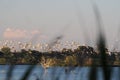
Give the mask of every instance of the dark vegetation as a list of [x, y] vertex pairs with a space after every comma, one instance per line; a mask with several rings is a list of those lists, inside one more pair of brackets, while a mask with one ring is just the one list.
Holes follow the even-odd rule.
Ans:
[[[61, 52], [59, 51], [40, 52], [35, 50], [27, 50], [23, 49], [19, 52], [11, 52], [9, 47], [4, 47], [1, 49], [0, 56], [0, 64], [37, 64], [42, 65], [40, 64], [45, 64], [49, 63], [48, 66], [91, 66], [93, 61], [94, 61], [94, 65], [98, 66], [103, 65], [100, 61], [101, 61], [101, 55], [99, 50], [95, 50], [93, 47], [87, 46], [79, 46], [78, 48], [73, 50], [64, 48]], [[107, 48], [105, 48], [106, 56], [106, 60], [105, 58], [107, 65], [114, 66], [119, 66], [120, 60], [120, 52], [109, 52]]]

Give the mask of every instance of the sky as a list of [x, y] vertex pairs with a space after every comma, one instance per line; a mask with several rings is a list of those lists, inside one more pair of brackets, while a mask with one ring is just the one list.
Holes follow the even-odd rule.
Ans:
[[94, 2], [97, 6], [101, 16], [103, 24], [102, 28], [103, 27], [108, 46], [114, 45], [119, 43], [119, 37], [120, 17], [120, 0], [0, 0], [0, 36], [1, 36], [0, 40], [9, 40], [28, 41], [34, 41], [32, 42], [39, 41], [46, 42], [51, 40], [55, 38], [56, 36], [63, 35], [63, 37], [62, 41], [66, 41], [66, 40], [70, 41], [74, 41], [78, 42], [81, 44], [95, 45], [96, 41], [98, 32], [98, 28], [96, 25], [96, 21], [94, 13], [93, 8], [92, 2]]

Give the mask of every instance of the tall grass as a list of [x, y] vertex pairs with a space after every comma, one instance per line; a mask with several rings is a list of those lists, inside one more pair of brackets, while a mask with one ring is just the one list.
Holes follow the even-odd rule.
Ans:
[[[97, 44], [99, 52], [101, 55], [101, 62], [102, 66], [101, 67], [103, 75], [103, 79], [106, 80], [111, 80], [112, 68], [108, 66], [106, 61], [107, 61], [106, 57], [107, 58], [105, 50], [106, 46], [105, 37], [103, 32], [105, 31], [102, 30], [102, 26], [103, 27], [101, 18], [99, 10], [96, 5], [97, 4], [93, 3], [93, 10], [95, 14], [97, 28], [99, 29], [99, 32]], [[90, 70], [89, 76], [89, 80], [97, 80], [97, 75], [98, 71], [96, 66], [94, 65], [94, 61], [93, 59], [93, 63]], [[25, 72], [23, 76], [22, 76], [20, 80], [28, 80], [29, 77], [32, 72], [33, 69], [35, 68], [36, 64], [34, 65], [29, 66], [29, 67]], [[15, 65], [11, 65], [8, 71], [6, 78], [6, 80], [11, 80], [13, 71], [15, 69]], [[50, 50], [53, 46], [54, 45], [55, 45], [57, 41], [63, 38], [63, 36], [61, 35], [57, 37], [53, 40], [54, 41], [50, 43], [50, 48], [49, 46]], [[53, 70], [52, 74], [54, 75], [52, 77], [51, 75], [52, 79], [53, 80], [59, 80], [60, 77], [58, 76], [56, 77], [54, 76], [56, 70]], [[68, 78], [70, 74], [68, 72], [67, 75], [65, 79], [63, 80], [68, 80]], [[37, 78], [37, 80], [44, 80], [40, 78], [41, 79]], [[60, 76], [60, 73], [59, 74]]]
[[[102, 29], [103, 25], [102, 26], [102, 21], [99, 10], [96, 5], [97, 4], [93, 3], [93, 8], [95, 15], [97, 26], [97, 27], [99, 30], [98, 40], [97, 44], [99, 52], [99, 53], [101, 56], [101, 61], [100, 59], [101, 63], [102, 66], [101, 66], [103, 73], [104, 80], [110, 80], [111, 78], [112, 68], [110, 67], [108, 67], [107, 60], [107, 55], [105, 50], [106, 46], [106, 44], [104, 34]], [[90, 80], [97, 80], [97, 74], [96, 76], [97, 71], [96, 67], [93, 66], [90, 72]], [[93, 64], [94, 66], [94, 61]], [[94, 74], [96, 75], [91, 75]]]

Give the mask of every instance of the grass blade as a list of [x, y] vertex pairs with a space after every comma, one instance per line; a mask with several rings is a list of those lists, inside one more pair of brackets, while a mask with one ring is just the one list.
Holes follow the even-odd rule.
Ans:
[[20, 80], [28, 80], [29, 76], [34, 68], [35, 68], [36, 65], [31, 65], [27, 70], [23, 76]]
[[11, 80], [13, 71], [15, 67], [15, 65], [10, 65], [9, 69], [6, 76], [6, 80]]

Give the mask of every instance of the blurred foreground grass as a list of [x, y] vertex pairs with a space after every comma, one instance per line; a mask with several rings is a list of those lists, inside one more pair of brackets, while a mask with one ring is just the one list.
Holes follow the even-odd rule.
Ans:
[[[107, 60], [106, 50], [106, 46], [105, 37], [103, 32], [104, 32], [102, 29], [102, 22], [99, 10], [95, 4], [93, 4], [93, 9], [95, 14], [97, 26], [99, 30], [99, 32], [97, 44], [100, 56], [100, 62], [102, 65], [101, 67], [103, 75], [103, 80], [111, 80], [112, 71], [112, 67], [108, 66], [108, 63], [106, 62]], [[89, 78], [87, 79], [92, 80], [98, 80], [97, 74], [98, 72], [97, 67], [95, 65], [94, 59], [92, 62], [91, 69], [89, 74]], [[22, 76], [20, 80], [28, 80], [29, 77], [32, 72], [32, 71], [35, 67], [37, 63], [33, 63], [35, 64], [30, 66], [29, 67], [25, 72], [23, 76]], [[15, 65], [10, 65], [10, 67], [7, 74], [6, 79], [7, 80], [11, 80], [12, 76], [12, 75], [14, 68]], [[72, 56], [69, 56], [67, 57], [65, 62], [68, 63], [72, 62], [70, 63], [72, 64], [67, 64], [67, 66], [70, 66], [74, 64], [78, 64], [74, 62], [75, 61], [71, 59], [74, 59], [70, 57]], [[51, 43], [51, 47], [50, 48], [55, 44], [58, 39], [61, 39], [61, 37], [57, 37], [54, 42]], [[69, 73], [66, 78], [63, 80], [67, 80], [68, 76], [69, 78]], [[53, 80], [59, 80], [59, 77], [58, 77]], [[35, 80], [43, 80], [39, 78], [38, 78]], [[55, 77], [53, 76], [55, 75], [51, 76], [51, 77]], [[52, 60], [47, 60], [50, 61]]]

